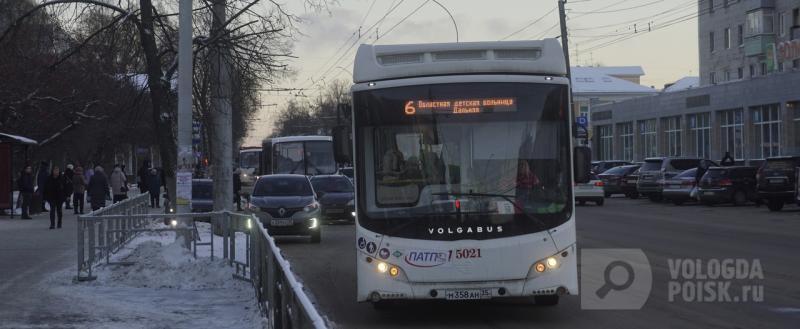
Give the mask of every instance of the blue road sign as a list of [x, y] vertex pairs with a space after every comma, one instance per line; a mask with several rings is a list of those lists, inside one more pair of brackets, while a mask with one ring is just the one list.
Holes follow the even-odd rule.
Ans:
[[588, 118], [584, 116], [580, 116], [576, 118], [576, 124], [581, 127], [585, 127], [584, 128], [588, 126]]

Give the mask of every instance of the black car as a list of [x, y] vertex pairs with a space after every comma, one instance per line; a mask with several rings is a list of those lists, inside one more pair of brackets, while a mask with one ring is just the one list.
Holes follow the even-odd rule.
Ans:
[[320, 222], [321, 210], [313, 188], [308, 178], [303, 175], [267, 175], [259, 177], [255, 184], [248, 210], [256, 214], [262, 224], [268, 231], [270, 235], [309, 235], [312, 243], [319, 243], [321, 239], [321, 227]]
[[598, 175], [603, 173], [606, 171], [615, 167], [633, 164], [629, 161], [617, 160], [604, 160], [602, 161], [593, 161], [592, 164], [592, 168], [591, 168], [594, 173]]
[[192, 179], [192, 197], [190, 203], [191, 212], [209, 212], [213, 211], [213, 181], [210, 179]]
[[311, 183], [319, 198], [319, 202], [322, 208], [322, 218], [326, 220], [344, 220], [355, 221], [354, 204], [354, 189], [352, 183], [346, 176], [338, 175], [321, 175], [311, 178]]
[[698, 191], [698, 197], [701, 203], [709, 205], [720, 203], [732, 203], [735, 205], [743, 205], [749, 200], [756, 200], [757, 196], [756, 189], [756, 176], [757, 168], [753, 167], [738, 166], [734, 167], [711, 167], [700, 180]]
[[783, 207], [785, 203], [794, 202], [795, 196], [795, 168], [800, 166], [800, 156], [768, 157], [757, 172], [757, 188], [758, 198], [765, 201], [771, 211], [780, 211]]
[[623, 165], [608, 170], [597, 176], [602, 180], [604, 184], [603, 186], [605, 197], [609, 197], [615, 194], [622, 194], [630, 198], [637, 198], [638, 194], [636, 187], [637, 178], [635, 174], [641, 165]]

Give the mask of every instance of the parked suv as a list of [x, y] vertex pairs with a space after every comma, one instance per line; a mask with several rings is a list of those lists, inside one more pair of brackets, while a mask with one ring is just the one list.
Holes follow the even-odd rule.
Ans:
[[606, 160], [604, 161], [596, 161], [592, 162], [592, 171], [598, 175], [603, 173], [606, 171], [615, 167], [633, 164], [629, 161], [617, 160]]
[[659, 157], [657, 158], [646, 158], [639, 171], [639, 175], [637, 183], [637, 189], [639, 193], [647, 197], [654, 202], [662, 200], [663, 183], [665, 179], [669, 179], [677, 175], [686, 170], [702, 166], [706, 168], [718, 165], [710, 160], [704, 159], [679, 157], [681, 158]]
[[765, 201], [771, 211], [780, 211], [786, 202], [794, 202], [795, 194], [795, 185], [796, 177], [795, 168], [800, 166], [800, 156], [788, 156], [784, 157], [775, 157], [767, 158], [758, 171], [757, 176], [757, 184], [758, 198]]
[[751, 167], [738, 166], [736, 167], [713, 167], [709, 169], [699, 182], [698, 195], [700, 201], [704, 204], [710, 205], [718, 203], [732, 203], [735, 205], [744, 205], [748, 200], [755, 201], [757, 197], [756, 188], [756, 176], [757, 168]]
[[631, 176], [641, 165], [623, 165], [608, 170], [598, 176], [603, 182], [604, 196], [609, 197], [615, 194], [623, 194], [630, 198], [634, 198], [639, 195], [636, 190], [636, 176]]

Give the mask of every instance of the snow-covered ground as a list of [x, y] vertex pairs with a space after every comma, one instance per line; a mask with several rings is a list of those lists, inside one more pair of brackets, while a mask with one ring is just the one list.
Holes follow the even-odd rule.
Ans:
[[[101, 264], [94, 268], [95, 281], [74, 283], [75, 269], [64, 270], [53, 275], [47, 280], [48, 292], [59, 300], [79, 309], [88, 316], [69, 324], [49, 326], [31, 324], [28, 328], [254, 328], [262, 328], [265, 323], [258, 310], [252, 286], [248, 283], [232, 278], [233, 270], [221, 256], [222, 239], [217, 236], [214, 261], [210, 259], [210, 247], [204, 246], [198, 247], [198, 258], [194, 259], [191, 252], [175, 242], [174, 233], [148, 233], [138, 237], [120, 252], [112, 257], [112, 261], [133, 262], [130, 266]], [[237, 237], [237, 259], [243, 259], [245, 246], [243, 234]], [[208, 225], [201, 224], [200, 233], [204, 240], [208, 239]], [[14, 328], [25, 328], [25, 324], [14, 324]]]

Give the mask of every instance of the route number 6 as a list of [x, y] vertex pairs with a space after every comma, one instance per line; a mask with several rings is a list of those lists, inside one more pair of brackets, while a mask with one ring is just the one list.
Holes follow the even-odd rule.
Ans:
[[404, 111], [406, 115], [414, 115], [416, 112], [416, 108], [414, 107], [414, 103], [413, 101], [409, 101], [405, 104], [405, 108]]

